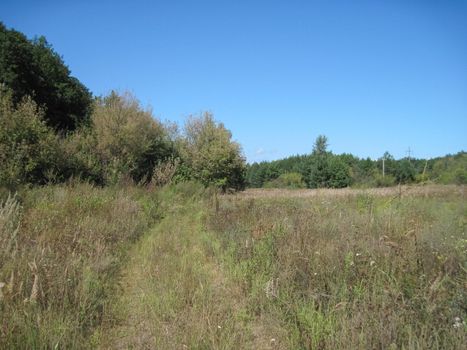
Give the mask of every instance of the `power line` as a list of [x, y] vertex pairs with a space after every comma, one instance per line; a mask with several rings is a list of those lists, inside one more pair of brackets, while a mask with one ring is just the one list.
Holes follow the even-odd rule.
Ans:
[[410, 161], [412, 152], [410, 146], [406, 152], [408, 160]]

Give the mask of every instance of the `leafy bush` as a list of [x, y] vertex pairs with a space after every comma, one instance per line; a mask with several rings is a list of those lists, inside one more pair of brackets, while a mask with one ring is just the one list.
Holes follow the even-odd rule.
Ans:
[[377, 173], [374, 176], [374, 186], [379, 187], [388, 187], [396, 185], [396, 179], [395, 177], [391, 175], [387, 175], [383, 176], [381, 174]]
[[151, 111], [142, 109], [135, 97], [128, 93], [120, 94], [111, 91], [111, 94], [96, 101], [91, 119], [91, 126], [83, 128], [76, 134], [71, 136], [67, 144], [68, 152], [76, 155], [74, 159], [74, 172], [79, 173], [83, 177], [107, 184], [114, 184], [125, 179], [130, 179], [138, 183], [150, 181], [156, 164], [163, 162], [174, 155], [174, 148], [165, 128], [161, 123], [154, 119]]
[[4, 89], [0, 89], [0, 186], [13, 188], [21, 184], [42, 184], [54, 179], [61, 174], [61, 170], [65, 161], [60, 151], [59, 138], [51, 129], [47, 127], [43, 119], [44, 113], [31, 98], [25, 98], [15, 107], [12, 101], [11, 93]]
[[210, 113], [204, 113], [201, 117], [188, 119], [185, 125], [185, 138], [181, 140], [180, 149], [182, 160], [185, 166], [181, 168], [188, 177], [199, 181], [206, 186], [214, 185], [223, 189], [242, 189], [245, 184], [245, 161], [241, 153], [241, 149], [239, 144], [231, 140], [231, 133], [221, 124], [216, 123]]
[[290, 172], [292, 173], [287, 173], [280, 175], [277, 179], [269, 181], [263, 185], [266, 188], [292, 188], [290, 189], [299, 188], [305, 188], [306, 186], [304, 182], [300, 173]]

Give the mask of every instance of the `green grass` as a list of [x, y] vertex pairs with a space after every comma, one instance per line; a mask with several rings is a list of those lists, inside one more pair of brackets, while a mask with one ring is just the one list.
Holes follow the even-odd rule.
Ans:
[[465, 197], [454, 192], [448, 196], [408, 196], [401, 199], [360, 193], [344, 197], [323, 195], [310, 198], [255, 198], [227, 197], [221, 204], [218, 212], [210, 216], [209, 225], [221, 242], [222, 259], [230, 272], [230, 276], [242, 287], [248, 315], [254, 319], [265, 320], [280, 327], [276, 336], [272, 330], [275, 347], [287, 349], [365, 349], [372, 348], [425, 349], [429, 348], [460, 349], [467, 342], [465, 322], [454, 327], [456, 317], [466, 320], [467, 301], [466, 284], [467, 254]]
[[98, 188], [84, 184], [64, 186], [55, 186], [24, 190], [12, 199], [2, 202], [0, 217], [0, 282], [4, 283], [0, 305], [0, 348], [11, 349], [72, 348], [93, 348], [91, 336], [96, 326], [100, 324], [110, 296], [114, 293], [119, 270], [125, 259], [128, 247], [157, 220], [159, 214], [157, 201], [149, 194], [135, 188]]
[[125, 270], [120, 293], [115, 299], [100, 332], [101, 347], [111, 349], [142, 348], [173, 349], [234, 349], [239, 344], [244, 344], [245, 330], [244, 323], [239, 320], [239, 307], [235, 293], [239, 291], [226, 277], [217, 259], [218, 248], [210, 233], [205, 230], [204, 223], [208, 208], [205, 203], [210, 196], [199, 186], [192, 184], [178, 186], [176, 190], [169, 188], [160, 194], [165, 206], [165, 217], [150, 231], [143, 238], [131, 254], [133, 258]]
[[0, 348], [206, 349], [462, 349], [466, 342], [467, 292], [467, 255], [465, 194], [462, 187], [444, 187], [427, 191], [420, 188], [401, 196], [387, 191], [319, 191], [310, 195], [300, 192], [296, 197], [287, 192], [276, 196], [258, 192], [239, 195], [218, 196], [193, 182], [151, 191], [134, 187], [97, 188], [84, 184], [45, 187], [22, 191], [13, 199], [3, 200], [0, 212], [0, 282], [4, 283], [0, 301]]

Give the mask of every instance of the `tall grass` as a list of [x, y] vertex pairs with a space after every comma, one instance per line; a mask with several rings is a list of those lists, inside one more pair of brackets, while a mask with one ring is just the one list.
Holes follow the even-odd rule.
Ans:
[[466, 342], [467, 292], [467, 253], [465, 196], [463, 187], [399, 191], [320, 191], [293, 196], [290, 192], [275, 195], [249, 192], [243, 195], [219, 195], [194, 183], [182, 183], [154, 192], [130, 186], [98, 188], [85, 184], [36, 188], [13, 195], [3, 195], [0, 207], [0, 348], [26, 348], [184, 349], [462, 349]]
[[101, 331], [101, 349], [233, 349], [245, 344], [248, 333], [237, 315], [240, 298], [236, 298], [236, 286], [224, 276], [222, 269], [218, 264], [216, 252], [216, 242], [203, 225], [208, 208], [204, 203], [211, 195], [202, 186], [191, 183], [184, 183], [164, 189], [160, 195], [166, 216], [141, 240], [132, 253], [133, 259], [124, 272], [122, 283], [122, 294], [115, 297], [112, 309], [108, 312]]
[[402, 197], [395, 197], [358, 192], [335, 196], [324, 193], [304, 198], [225, 197], [207, 222], [220, 242], [224, 267], [230, 270], [230, 275], [242, 289], [243, 297], [247, 305], [246, 313], [261, 330], [252, 335], [263, 340], [264, 348], [299, 349], [461, 349], [466, 343], [467, 294], [466, 290], [467, 250], [465, 196], [462, 188], [443, 195], [425, 193]]
[[8, 349], [71, 348], [93, 348], [93, 331], [100, 322], [110, 296], [116, 291], [116, 277], [130, 243], [138, 238], [159, 216], [157, 201], [149, 194], [135, 188], [98, 188], [85, 184], [54, 186], [30, 189], [15, 196], [8, 196], [0, 203], [0, 281], [3, 285], [0, 303], [0, 348]]

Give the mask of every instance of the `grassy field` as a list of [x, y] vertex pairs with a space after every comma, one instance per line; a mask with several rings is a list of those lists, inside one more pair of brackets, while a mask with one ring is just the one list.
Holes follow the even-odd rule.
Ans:
[[210, 216], [209, 225], [221, 243], [224, 266], [229, 270], [229, 274], [242, 288], [246, 314], [255, 326], [251, 330], [252, 336], [262, 339], [262, 348], [297, 349], [461, 349], [466, 342], [466, 329], [465, 320], [467, 308], [466, 256], [467, 251], [465, 193], [462, 187], [432, 187], [402, 188], [376, 190], [248, 191], [237, 196], [225, 197], [219, 204], [217, 213]]
[[160, 217], [158, 201], [152, 194], [136, 188], [98, 188], [84, 184], [54, 186], [25, 190], [14, 196], [4, 195], [0, 208], [0, 302], [0, 349], [51, 349], [88, 348], [94, 347], [93, 331], [101, 322], [110, 297], [116, 292], [120, 269], [126, 260], [129, 247]]
[[99, 188], [78, 184], [66, 186], [55, 186], [25, 191], [10, 199], [5, 194], [0, 211], [1, 254], [0, 271], [0, 348], [213, 349], [462, 349], [467, 340], [467, 253], [465, 188], [452, 186], [407, 187], [376, 190], [246, 191], [240, 194], [220, 196], [195, 184], [183, 184], [152, 191], [136, 188]]

